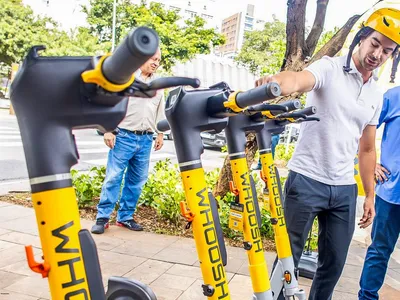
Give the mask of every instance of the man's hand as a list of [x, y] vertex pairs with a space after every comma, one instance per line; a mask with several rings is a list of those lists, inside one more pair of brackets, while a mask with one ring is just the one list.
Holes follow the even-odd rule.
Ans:
[[372, 197], [366, 197], [364, 201], [363, 210], [364, 208], [364, 213], [358, 224], [359, 225], [361, 229], [367, 228], [372, 222], [375, 216], [374, 202], [374, 198]]
[[316, 82], [316, 80], [314, 76], [311, 72], [307, 70], [302, 71], [298, 72], [289, 71], [285, 71], [278, 73], [274, 75], [268, 75], [261, 78], [256, 81], [255, 84], [256, 87], [272, 82], [279, 84], [281, 91], [281, 96], [285, 96], [297, 92], [308, 92], [312, 90]]
[[111, 149], [113, 149], [115, 145], [115, 142], [116, 138], [114, 134], [110, 132], [108, 132], [104, 134], [104, 141], [107, 146]]
[[257, 87], [265, 84], [271, 82], [275, 82], [272, 75], [269, 75], [262, 77], [259, 79], [255, 81], [255, 87]]
[[376, 164], [375, 173], [375, 181], [378, 183], [379, 180], [382, 184], [383, 183], [388, 180], [387, 174], [388, 175], [390, 175], [390, 172], [380, 164]]
[[157, 151], [161, 149], [163, 145], [163, 133], [159, 133], [156, 138], [154, 146], [154, 150]]

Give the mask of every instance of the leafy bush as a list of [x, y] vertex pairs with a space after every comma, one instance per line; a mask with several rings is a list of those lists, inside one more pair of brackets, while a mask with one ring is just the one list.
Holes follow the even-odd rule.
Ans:
[[294, 144], [289, 144], [288, 152], [286, 153], [285, 154], [286, 145], [284, 144], [278, 144], [275, 149], [275, 160], [283, 160], [287, 163], [291, 158], [293, 154], [295, 146]]
[[101, 166], [97, 167], [92, 167], [88, 173], [79, 172], [76, 170], [71, 170], [72, 181], [76, 194], [79, 208], [95, 205], [97, 202], [100, 195], [103, 182], [105, 178], [106, 170], [106, 166]]
[[[170, 158], [162, 161], [158, 161], [153, 169], [150, 173], [147, 181], [143, 188], [141, 196], [138, 204], [153, 207], [160, 216], [178, 225], [181, 220], [180, 202], [185, 200], [185, 195], [179, 170], [177, 165], [172, 165]], [[99, 198], [103, 182], [105, 178], [106, 170], [105, 166], [91, 168], [87, 173], [71, 170], [72, 178], [78, 201], [79, 208], [95, 205]], [[218, 197], [219, 211], [221, 226], [225, 236], [232, 239], [242, 239], [242, 233], [229, 229], [229, 204], [236, 199], [233, 193], [229, 192], [222, 198]], [[270, 215], [267, 210], [261, 209], [262, 222], [260, 231], [263, 237], [273, 238], [273, 231], [270, 220]], [[217, 168], [212, 171], [205, 173], [207, 186], [211, 190], [218, 180], [220, 169]], [[259, 201], [262, 201], [262, 191], [264, 184], [258, 175], [253, 175], [257, 189]]]
[[211, 171], [205, 172], [205, 176], [207, 187], [212, 190], [213, 190], [215, 186], [217, 183], [219, 176], [220, 172], [220, 168], [215, 168], [215, 169]]
[[159, 215], [177, 224], [180, 219], [180, 202], [184, 200], [185, 196], [179, 171], [177, 165], [172, 165], [170, 158], [163, 161], [158, 161], [149, 175], [148, 179], [143, 188], [139, 201], [139, 205], [145, 205], [154, 207]]
[[318, 249], [318, 220], [316, 217], [315, 220], [314, 220], [311, 233], [311, 238], [310, 235], [307, 237], [307, 241], [305, 245], [305, 249], [308, 249], [308, 242], [309, 244], [310, 250], [313, 251]]

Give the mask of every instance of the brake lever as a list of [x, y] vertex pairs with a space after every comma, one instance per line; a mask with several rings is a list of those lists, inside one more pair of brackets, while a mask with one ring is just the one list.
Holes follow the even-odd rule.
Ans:
[[307, 117], [307, 115], [305, 114], [293, 112], [289, 113], [284, 113], [277, 116], [278, 119], [306, 119]]
[[305, 119], [301, 119], [300, 118], [299, 123], [309, 121], [318, 121], [319, 123], [320, 119], [321, 118], [315, 117], [308, 117], [308, 115]]
[[155, 96], [157, 92], [157, 90], [169, 88], [184, 85], [188, 85], [196, 88], [200, 86], [200, 80], [196, 79], [184, 77], [166, 77], [160, 78], [154, 80], [148, 84], [136, 78], [132, 84], [123, 92], [124, 96], [128, 96], [146, 98], [151, 98]]
[[260, 104], [248, 107], [247, 111], [251, 114], [252, 113], [267, 111], [277, 111], [286, 112], [288, 111], [288, 107], [283, 105], [275, 104], [270, 104], [262, 103], [264, 104]]
[[194, 88], [198, 88], [200, 85], [200, 80], [196, 78], [180, 77], [162, 77], [164, 78], [160, 78], [156, 79], [148, 84], [148, 88], [149, 90], [153, 90], [164, 89], [179, 86], [190, 86]]

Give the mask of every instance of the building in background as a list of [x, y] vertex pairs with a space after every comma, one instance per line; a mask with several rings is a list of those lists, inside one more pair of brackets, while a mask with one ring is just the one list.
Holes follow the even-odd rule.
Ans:
[[218, 54], [224, 57], [232, 59], [235, 57], [240, 50], [243, 44], [245, 33], [250, 31], [263, 29], [265, 23], [266, 22], [260, 19], [256, 19], [254, 15], [255, 7], [253, 4], [247, 4], [247, 7], [245, 11], [239, 12], [226, 18], [222, 20], [221, 33], [226, 37], [226, 44], [218, 48]]
[[[156, 2], [162, 4], [165, 9], [171, 10], [175, 10], [182, 18], [182, 23], [186, 20], [190, 19], [196, 16], [203, 18], [206, 22], [206, 28], [212, 28], [220, 30], [220, 19], [216, 18], [214, 12], [217, 10], [215, 5], [217, 0], [154, 0], [148, 0], [148, 3], [152, 2]], [[140, 0], [133, 0], [132, 3], [140, 3]]]

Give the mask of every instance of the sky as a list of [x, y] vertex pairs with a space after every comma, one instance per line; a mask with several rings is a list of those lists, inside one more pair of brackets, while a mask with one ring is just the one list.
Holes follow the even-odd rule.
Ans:
[[[286, 21], [287, 5], [287, 0], [211, 0], [211, 7], [214, 8], [214, 15], [221, 20], [237, 12], [245, 10], [247, 4], [255, 4], [255, 17], [269, 21], [274, 13], [280, 21]], [[25, 4], [31, 5], [35, 12], [44, 12], [47, 8], [45, 2], [51, 1], [51, 15], [62, 24], [64, 28], [72, 28], [78, 25], [84, 25], [85, 19], [85, 15], [80, 12], [80, 4], [87, 3], [88, 0], [23, 0]], [[354, 14], [359, 14], [370, 8], [378, 0], [330, 0], [328, 7], [325, 24], [325, 30], [332, 30], [335, 26], [340, 27]], [[313, 21], [315, 16], [317, 0], [308, 0], [306, 16], [308, 26], [312, 26]], [[210, 2], [210, 0], [191, 0], [192, 3], [199, 2]], [[187, 3], [189, 0], [170, 0], [173, 2], [178, 2]], [[164, 0], [166, 3], [168, 0]]]

